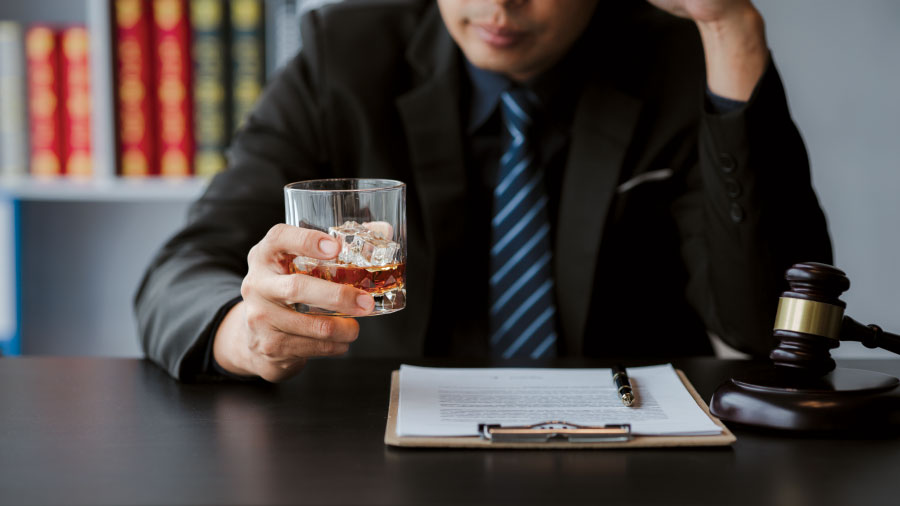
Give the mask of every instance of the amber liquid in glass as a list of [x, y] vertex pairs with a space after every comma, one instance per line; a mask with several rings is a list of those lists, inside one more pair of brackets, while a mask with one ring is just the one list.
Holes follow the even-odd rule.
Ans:
[[288, 265], [292, 274], [303, 274], [333, 282], [350, 285], [376, 295], [402, 288], [405, 283], [405, 262], [382, 266], [362, 267], [350, 264], [334, 263], [307, 263], [302, 269], [292, 262]]

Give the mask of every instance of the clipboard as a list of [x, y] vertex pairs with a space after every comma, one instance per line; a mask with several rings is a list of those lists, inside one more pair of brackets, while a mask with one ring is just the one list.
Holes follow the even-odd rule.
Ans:
[[392, 371], [389, 407], [384, 439], [385, 445], [399, 447], [429, 448], [508, 449], [603, 449], [675, 447], [698, 447], [729, 446], [737, 440], [734, 434], [717, 418], [710, 413], [708, 407], [681, 370], [675, 370], [687, 390], [707, 416], [722, 429], [722, 433], [714, 435], [678, 436], [631, 436], [628, 440], [614, 439], [600, 442], [562, 441], [551, 440], [544, 442], [501, 442], [488, 440], [478, 436], [455, 436], [451, 437], [435, 436], [397, 436], [396, 427], [399, 404], [399, 370]]

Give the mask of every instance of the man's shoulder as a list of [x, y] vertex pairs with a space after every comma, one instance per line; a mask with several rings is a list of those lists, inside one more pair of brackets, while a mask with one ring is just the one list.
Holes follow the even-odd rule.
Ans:
[[607, 30], [600, 36], [594, 38], [597, 53], [607, 55], [603, 61], [605, 71], [614, 75], [621, 87], [637, 95], [653, 96], [668, 90], [689, 88], [694, 91], [702, 82], [705, 70], [703, 50], [698, 31], [693, 22], [667, 13], [644, 2], [632, 3], [610, 13], [607, 19], [598, 19], [594, 30]]
[[384, 9], [421, 10], [430, 4], [434, 4], [435, 0], [305, 0], [302, 8], [306, 11], [316, 11], [332, 13], [343, 12], [365, 11], [367, 10], [372, 11]]
[[[303, 17], [305, 21], [321, 37], [328, 39], [350, 39], [354, 37], [391, 36], [412, 36], [420, 20], [434, 2], [427, 0], [313, 0]], [[361, 50], [371, 49], [362, 46]]]
[[387, 69], [395, 69], [403, 62], [408, 46], [418, 31], [422, 29], [429, 14], [436, 7], [433, 1], [423, 0], [342, 0], [338, 1], [319, 2], [301, 17], [302, 45], [306, 60], [312, 71], [326, 79], [375, 79]]
[[642, 3], [623, 14], [623, 22], [618, 25], [621, 39], [628, 42], [630, 47], [647, 57], [652, 56], [670, 58], [674, 56], [685, 58], [702, 58], [703, 52], [698, 30], [692, 21], [672, 15], [646, 3]]

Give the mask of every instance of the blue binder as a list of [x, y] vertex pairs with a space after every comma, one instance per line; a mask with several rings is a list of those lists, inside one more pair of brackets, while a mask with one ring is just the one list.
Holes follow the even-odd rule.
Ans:
[[18, 301], [21, 293], [21, 281], [18, 267], [19, 255], [19, 202], [9, 196], [0, 194], [0, 353], [5, 356], [19, 355], [21, 351], [20, 328], [21, 313]]

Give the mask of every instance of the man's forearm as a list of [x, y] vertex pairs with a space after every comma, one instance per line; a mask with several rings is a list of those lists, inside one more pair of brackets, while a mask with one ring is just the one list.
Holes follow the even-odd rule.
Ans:
[[697, 25], [700, 33], [704, 49], [707, 71], [707, 83], [711, 92], [723, 97], [747, 102], [765, 69], [768, 61], [768, 50], [765, 38], [763, 18], [751, 4], [726, 15], [716, 21], [698, 21]]

